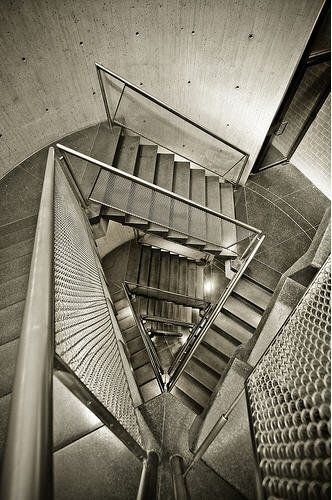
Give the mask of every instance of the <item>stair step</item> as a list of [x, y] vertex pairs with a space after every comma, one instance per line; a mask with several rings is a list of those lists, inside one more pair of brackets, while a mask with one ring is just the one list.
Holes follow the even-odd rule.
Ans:
[[[188, 206], [180, 202], [175, 201], [173, 209], [171, 213], [171, 222], [170, 226], [176, 228], [176, 230], [171, 229], [168, 234], [168, 238], [178, 241], [186, 241], [188, 237], [188, 217], [189, 213]], [[186, 198], [189, 198], [190, 188], [190, 162], [175, 162], [174, 166], [173, 191], [174, 192]]]
[[27, 254], [20, 257], [18, 257], [0, 265], [0, 282], [3, 283], [12, 279], [28, 273], [30, 268], [31, 258], [31, 254]]
[[122, 332], [134, 326], [136, 326], [136, 321], [132, 314], [131, 316], [128, 316], [119, 320], [118, 321], [119, 327], [121, 331]]
[[207, 344], [217, 351], [222, 355], [230, 359], [234, 353], [236, 349], [238, 344], [226, 338], [221, 334], [212, 328], [210, 328], [205, 335], [203, 340], [205, 344]]
[[6, 395], [1, 398], [0, 399], [0, 416], [1, 414], [0, 423], [0, 460], [2, 463], [2, 458], [5, 446], [5, 444], [7, 432], [9, 413], [10, 408], [11, 394]]
[[144, 348], [137, 352], [131, 355], [130, 361], [133, 368], [135, 370], [141, 366], [142, 366], [149, 362], [149, 357], [145, 347]]
[[201, 266], [196, 266], [196, 295], [195, 293], [196, 298], [204, 299], [205, 298], [204, 287], [204, 268]]
[[181, 401], [190, 409], [195, 413], [198, 414], [202, 413], [202, 412], [204, 408], [197, 403], [186, 394], [180, 389], [176, 386], [172, 389], [171, 394], [172, 394]]
[[[232, 184], [226, 182], [220, 184], [220, 189], [221, 211], [223, 214], [235, 219], [235, 208], [234, 203], [233, 188]], [[228, 247], [232, 245], [231, 250], [234, 252], [238, 251], [236, 245], [234, 245], [237, 240], [237, 233], [236, 224], [222, 220], [221, 224], [222, 226], [222, 235], [223, 247]], [[227, 250], [223, 250], [223, 255], [232, 255], [232, 252], [227, 252]]]
[[272, 297], [272, 293], [256, 284], [242, 277], [235, 289], [234, 292], [238, 295], [245, 299], [264, 311], [267, 307]]
[[[146, 218], [141, 218], [130, 215], [126, 216], [125, 221], [126, 224], [142, 228], [147, 227], [152, 199], [153, 194], [151, 190], [142, 188], [138, 186], [133, 186], [131, 191], [128, 208], [129, 208], [138, 204], [141, 216]], [[157, 152], [157, 146], [153, 145], [140, 145], [139, 147], [135, 171], [136, 176], [153, 184], [155, 175]], [[131, 211], [135, 212], [135, 208]]]
[[132, 312], [130, 307], [127, 302], [127, 305], [123, 308], [117, 311], [117, 316], [116, 316], [118, 321], [120, 321], [130, 316], [132, 316]]
[[159, 286], [161, 259], [161, 254], [160, 250], [156, 249], [152, 249], [149, 280], [149, 286], [156, 288], [160, 287]]
[[143, 246], [141, 256], [139, 275], [139, 278], [138, 283], [143, 286], [147, 286], [149, 281], [150, 266], [152, 249], [150, 248], [152, 247]]
[[170, 270], [170, 254], [167, 252], [162, 252], [161, 254], [160, 271], [159, 284], [159, 288], [165, 290], [169, 290]]
[[12, 388], [14, 379], [16, 359], [17, 355], [18, 345], [19, 339], [16, 339], [0, 346], [0, 398], [12, 392]]
[[[125, 218], [125, 213], [130, 197], [130, 189], [128, 189], [128, 181], [120, 177], [113, 180], [113, 175], [112, 177], [112, 185], [108, 187], [110, 204], [111, 204], [122, 209], [121, 211], [114, 208], [107, 207], [103, 208], [102, 213], [103, 217], [111, 218], [120, 222], [124, 222]], [[125, 135], [120, 138], [114, 159], [114, 166], [119, 169], [133, 175], [137, 157], [139, 145], [139, 136], [129, 136]]]
[[261, 319], [261, 315], [255, 310], [251, 307], [242, 301], [232, 296], [230, 296], [227, 300], [224, 306], [224, 309], [244, 322], [250, 326], [254, 329], [256, 329]]
[[0, 345], [4, 344], [20, 336], [24, 311], [25, 301], [23, 300], [0, 310]]
[[176, 255], [171, 255], [170, 257], [169, 286], [169, 290], [172, 292], [178, 293], [179, 287], [179, 257]]
[[5, 283], [0, 283], [0, 309], [5, 308], [11, 305], [21, 301], [25, 299], [28, 283], [29, 275], [28, 273], [21, 276], [14, 278], [10, 280]]
[[196, 297], [196, 270], [197, 266], [195, 262], [188, 261], [188, 266], [187, 278], [188, 282], [187, 289], [188, 296], [195, 297]]
[[140, 333], [137, 326], [135, 325], [123, 331], [122, 330], [122, 335], [126, 343], [127, 343], [136, 338], [140, 336]]
[[[100, 124], [90, 155], [92, 158], [113, 166], [113, 161], [121, 133], [121, 127], [113, 127], [110, 129], [107, 123], [104, 122]], [[83, 194], [88, 197], [99, 173], [107, 180], [108, 176], [107, 172], [99, 169], [87, 163], [80, 184]]]
[[[167, 190], [172, 192], [174, 169], [174, 154], [157, 154], [156, 169], [154, 184]], [[154, 216], [156, 221], [161, 222], [168, 226], [170, 213], [170, 200], [163, 198], [163, 203], [161, 207], [156, 203], [154, 207]], [[168, 227], [165, 227], [161, 226], [156, 223], [150, 223], [147, 231], [158, 234], [168, 234]]]
[[158, 383], [156, 379], [155, 379], [141, 386], [140, 387], [140, 392], [144, 401], [144, 402], [148, 401], [161, 394], [161, 391], [159, 387]]
[[242, 344], [246, 344], [251, 338], [253, 333], [251, 329], [246, 327], [231, 317], [226, 315], [221, 312], [217, 317], [213, 324], [213, 329], [218, 330], [216, 331], [224, 332], [235, 339]]
[[[194, 237], [189, 237], [187, 244], [199, 247], [200, 248], [205, 246], [206, 230], [206, 213], [194, 208], [189, 208], [191, 216], [189, 222], [189, 234], [197, 235], [199, 233], [201, 240]], [[190, 193], [189, 195], [190, 199], [201, 205], [206, 206], [205, 176], [205, 171], [202, 169], [190, 169]]]
[[188, 295], [187, 285], [188, 281], [188, 263], [187, 259], [183, 258], [179, 258], [179, 276], [178, 293], [182, 295]]
[[145, 346], [141, 336], [135, 338], [127, 343], [127, 347], [129, 351], [131, 356], [135, 354], [145, 348]]
[[[207, 241], [212, 242], [207, 244], [204, 248], [205, 251], [211, 251], [211, 250], [215, 252], [222, 249], [217, 243], [222, 241], [222, 230], [221, 221], [216, 217], [212, 216], [208, 216], [206, 226], [206, 235]], [[221, 212], [220, 198], [219, 183], [219, 177], [215, 176], [206, 176], [206, 206], [211, 209], [219, 213]]]
[[126, 281], [134, 283], [138, 283], [139, 271], [141, 254], [142, 250], [142, 246], [138, 244], [133, 239], [130, 243], [130, 249], [128, 259], [126, 275]]
[[114, 303], [114, 308], [115, 306], [116, 311], [120, 311], [122, 309], [127, 307], [128, 306], [128, 302], [127, 298], [124, 298], [119, 300]]
[[203, 408], [207, 406], [212, 392], [207, 389], [207, 388], [203, 386], [189, 375], [187, 373], [183, 373], [178, 380], [176, 384], [177, 387], [197, 403]]
[[34, 237], [30, 239], [15, 243], [12, 245], [0, 249], [0, 265], [11, 261], [16, 258], [32, 253], [34, 244]]
[[203, 363], [220, 375], [221, 375], [225, 368], [227, 364], [224, 358], [221, 358], [216, 352], [211, 350], [208, 346], [203, 343], [201, 343], [197, 348], [193, 356], [198, 359]]
[[193, 357], [186, 366], [185, 371], [187, 373], [193, 378], [199, 382], [211, 391], [213, 391], [220, 377], [212, 370], [209, 369], [206, 365], [202, 363], [197, 359]]
[[[19, 244], [27, 240], [33, 239], [35, 235], [36, 223], [36, 215], [23, 220], [27, 227], [22, 227], [23, 222], [19, 221], [0, 227], [0, 250]], [[14, 229], [18, 227], [20, 229]]]
[[148, 363], [138, 368], [134, 371], [134, 375], [138, 386], [141, 386], [154, 379], [155, 379], [155, 375], [152, 367], [150, 363]]

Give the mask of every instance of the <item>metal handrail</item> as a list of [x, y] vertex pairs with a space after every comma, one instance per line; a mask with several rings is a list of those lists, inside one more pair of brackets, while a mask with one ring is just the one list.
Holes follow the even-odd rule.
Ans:
[[230, 281], [218, 301], [213, 307], [209, 308], [198, 324], [192, 332], [187, 341], [177, 355], [169, 370], [169, 380], [167, 384], [167, 390], [171, 391], [174, 386], [186, 367], [188, 363], [194, 354], [196, 349], [215, 320], [224, 306], [226, 301], [231, 294], [261, 245], [265, 237], [264, 235], [257, 235], [255, 238], [254, 248], [248, 257], [244, 261], [239, 269]]
[[[185, 197], [142, 179], [101, 161], [79, 152], [57, 142], [56, 147], [63, 152], [68, 153], [89, 163], [91, 163], [99, 167], [104, 170], [111, 172], [119, 176], [163, 194], [171, 198], [184, 203], [190, 206], [198, 209], [225, 221], [233, 223], [237, 226], [243, 228], [256, 234], [261, 234], [262, 231], [250, 225], [226, 215], [218, 212], [210, 208], [200, 204], [190, 199]], [[89, 199], [98, 203], [101, 202], [92, 198], [90, 193]]]
[[[99, 83], [102, 81], [100, 75], [100, 71], [102, 71], [116, 79], [121, 82], [126, 86], [130, 88], [146, 98], [178, 117], [214, 138], [215, 139], [230, 147], [238, 152], [243, 155], [249, 157], [249, 153], [246, 152], [229, 142], [223, 139], [215, 133], [200, 125], [190, 118], [181, 113], [168, 105], [161, 100], [153, 96], [147, 92], [133, 84], [124, 78], [115, 73], [99, 63], [95, 63], [99, 81]], [[107, 117], [111, 119], [109, 120], [110, 125], [112, 121], [107, 101], [105, 89], [102, 82], [101, 86]]]
[[123, 282], [123, 287], [127, 301], [128, 301], [131, 311], [141, 336], [144, 344], [154, 372], [156, 377], [157, 382], [162, 393], [165, 391], [165, 384], [163, 378], [163, 371], [158, 357], [156, 353], [155, 349], [149, 336], [145, 329], [141, 319], [137, 313], [131, 302], [130, 297], [130, 291], [127, 282]]
[[52, 498], [52, 398], [53, 336], [54, 313], [53, 304], [53, 207], [54, 185], [54, 149], [50, 147], [48, 155], [37, 224], [26, 299], [22, 329], [19, 345], [9, 419], [8, 432], [3, 464], [1, 491], [1, 498], [8, 500], [24, 499], [29, 500]]

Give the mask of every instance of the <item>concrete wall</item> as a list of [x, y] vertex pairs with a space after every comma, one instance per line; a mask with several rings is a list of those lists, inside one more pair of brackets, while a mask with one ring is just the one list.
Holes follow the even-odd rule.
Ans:
[[330, 119], [331, 115], [331, 96], [329, 96], [322, 107], [293, 156], [291, 160], [294, 165], [315, 185], [328, 197], [331, 198], [331, 123]]
[[0, 44], [1, 50], [0, 73], [0, 135], [0, 177], [28, 156], [54, 140], [105, 119], [93, 63], [99, 61], [150, 92], [251, 154], [249, 169], [256, 156], [322, 6], [323, 0], [204, 0], [114, 0], [107, 2], [100, 0], [2, 0], [0, 15]]

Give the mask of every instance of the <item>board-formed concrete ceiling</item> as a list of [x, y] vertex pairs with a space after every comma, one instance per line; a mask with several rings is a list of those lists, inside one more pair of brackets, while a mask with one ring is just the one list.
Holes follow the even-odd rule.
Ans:
[[0, 0], [0, 48], [1, 52], [0, 81], [0, 177], [32, 153], [63, 136], [105, 119], [94, 64], [98, 61], [169, 104], [251, 154], [251, 164], [256, 156], [323, 4], [322, 0], [58, 0]]

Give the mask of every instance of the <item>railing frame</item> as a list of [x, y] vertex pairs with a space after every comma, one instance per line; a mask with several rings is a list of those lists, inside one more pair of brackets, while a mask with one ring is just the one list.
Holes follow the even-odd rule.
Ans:
[[[81, 159], [89, 163], [97, 166], [106, 171], [113, 173], [118, 176], [122, 177], [133, 182], [165, 195], [172, 199], [179, 201], [208, 214], [235, 225], [258, 235], [262, 233], [262, 231], [250, 225], [200, 204], [190, 199], [173, 192], [135, 176], [89, 156], [72, 149], [57, 142], [56, 147], [62, 153], [67, 153], [73, 156]], [[102, 202], [91, 197], [92, 191], [87, 198], [97, 203], [101, 203]], [[231, 248], [236, 242], [225, 249], [234, 253], [234, 257], [238, 256]]]
[[[115, 125], [120, 125], [133, 132], [140, 133], [114, 120], [126, 87], [129, 88], [165, 110], [183, 120], [199, 130], [205, 133], [211, 137], [237, 152], [243, 155], [234, 165], [221, 175], [212, 169], [201, 164], [186, 157], [181, 153], [174, 151], [167, 146], [159, 143], [159, 146], [163, 147], [174, 153], [179, 155], [191, 162], [222, 177], [226, 175], [231, 170], [243, 160], [243, 164], [236, 180], [234, 184], [238, 184], [249, 158], [249, 154], [228, 141], [219, 136], [205, 127], [199, 124], [187, 116], [176, 110], [161, 100], [153, 96], [139, 87], [107, 68], [101, 64], [96, 62], [95, 65], [103, 101], [109, 127], [111, 128]], [[113, 118], [108, 104], [107, 95], [102, 77], [102, 73], [104, 73], [119, 81], [124, 85], [116, 107], [116, 110]], [[150, 138], [140, 134], [147, 139], [151, 140]]]
[[53, 282], [53, 245], [54, 209], [53, 205], [55, 174], [54, 148], [49, 149], [41, 198], [27, 292], [13, 388], [6, 445], [3, 463], [1, 491], [1, 498], [8, 500], [36, 500], [51, 499], [53, 495], [52, 460], [52, 380], [54, 349], [53, 329], [54, 321]]

